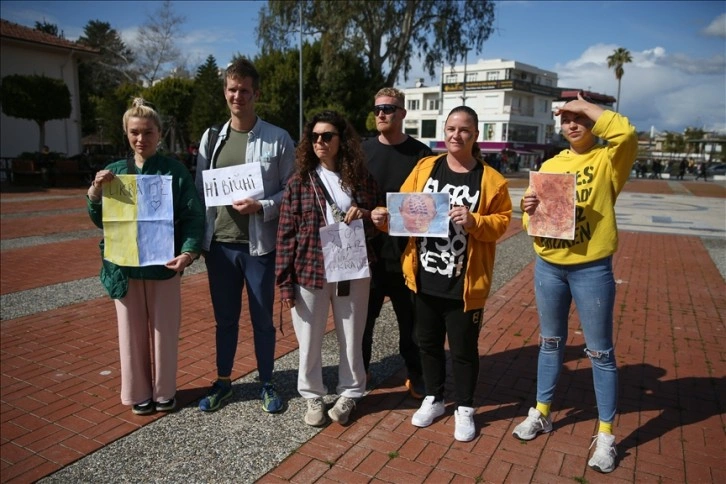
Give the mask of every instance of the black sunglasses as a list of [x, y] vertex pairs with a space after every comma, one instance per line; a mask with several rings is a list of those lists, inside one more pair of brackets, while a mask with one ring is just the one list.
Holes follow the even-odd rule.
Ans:
[[339, 135], [339, 133], [333, 132], [328, 132], [318, 133], [312, 132], [311, 135], [311, 139], [313, 143], [317, 142], [320, 137], [324, 143], [329, 143], [332, 139], [335, 136]]
[[374, 115], [378, 116], [382, 110], [384, 114], [388, 115], [393, 113], [398, 109], [404, 109], [400, 107], [395, 105], [389, 104], [382, 104], [380, 105], [375, 105], [373, 108]]

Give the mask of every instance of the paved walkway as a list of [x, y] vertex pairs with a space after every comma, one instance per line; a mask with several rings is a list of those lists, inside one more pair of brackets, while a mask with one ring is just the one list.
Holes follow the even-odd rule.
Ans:
[[[405, 395], [401, 371], [380, 382], [358, 406], [349, 426], [329, 425], [269, 468], [259, 481], [328, 482], [557, 482], [565, 480], [644, 482], [726, 482], [726, 421], [726, 284], [712, 257], [724, 257], [723, 233], [717, 238], [623, 231], [614, 269], [618, 285], [616, 308], [616, 344], [621, 372], [620, 412], [615, 423], [621, 461], [616, 471], [606, 477], [587, 469], [588, 446], [597, 426], [589, 364], [582, 351], [584, 343], [573, 312], [565, 368], [554, 404], [555, 431], [526, 444], [511, 438], [511, 431], [533, 402], [536, 371], [537, 320], [532, 289], [532, 264], [527, 262], [490, 296], [480, 339], [481, 373], [476, 395], [478, 435], [473, 442], [461, 443], [453, 440], [453, 407], [430, 428], [418, 429], [409, 424], [417, 404]], [[118, 349], [113, 305], [105, 296], [37, 312], [32, 309], [41, 301], [27, 300], [24, 316], [3, 319], [0, 325], [0, 481], [32, 483], [162, 418], [135, 416], [119, 402]], [[0, 259], [3, 306], [7, 298], [96, 277], [99, 267], [97, 243], [99, 236], [83, 211], [82, 189], [1, 194]], [[183, 312], [179, 369], [179, 401], [184, 406], [197, 400], [214, 377], [212, 313], [205, 274], [185, 275], [182, 286]], [[633, 180], [626, 185], [625, 192], [726, 198], [724, 183]], [[256, 372], [250, 325], [242, 323], [234, 375], [235, 379]], [[298, 349], [287, 311], [282, 316], [286, 331], [278, 336], [278, 359]], [[524, 235], [516, 219], [501, 246]], [[154, 477], [148, 480], [178, 481], [183, 476]], [[512, 188], [524, 188], [525, 179], [511, 179]], [[192, 481], [206, 480], [192, 474], [183, 477]], [[220, 481], [239, 481], [233, 476], [222, 476]], [[173, 423], [174, 414], [163, 419]]]

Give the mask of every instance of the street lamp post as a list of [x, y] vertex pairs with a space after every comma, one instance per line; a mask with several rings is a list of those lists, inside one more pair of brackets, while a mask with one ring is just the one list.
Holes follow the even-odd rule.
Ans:
[[464, 59], [465, 63], [464, 68], [463, 91], [461, 98], [462, 98], [462, 105], [466, 106], [466, 102], [467, 96], [466, 97], [467, 75], [467, 67], [468, 53], [471, 49], [467, 47], [466, 49], [465, 47]]

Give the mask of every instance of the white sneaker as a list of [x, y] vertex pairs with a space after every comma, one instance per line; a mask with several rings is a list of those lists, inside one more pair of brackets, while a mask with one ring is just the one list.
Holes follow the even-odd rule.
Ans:
[[593, 469], [602, 473], [611, 473], [615, 468], [615, 461], [617, 457], [617, 452], [615, 444], [615, 436], [604, 432], [600, 432], [594, 437], [590, 448], [597, 443], [595, 452], [587, 464]]
[[459, 406], [454, 415], [455, 417], [455, 429], [454, 436], [457, 441], [467, 442], [473, 440], [475, 436], [475, 426], [473, 417], [474, 417], [475, 412], [474, 408], [469, 407]]
[[534, 408], [529, 409], [528, 417], [521, 423], [514, 428], [513, 435], [520, 440], [528, 441], [534, 439], [538, 433], [549, 433], [552, 429], [551, 416], [545, 417], [539, 411]]
[[435, 396], [426, 396], [423, 401], [420, 408], [413, 414], [411, 421], [412, 425], [419, 427], [426, 427], [432, 424], [436, 418], [444, 414], [445, 410], [444, 400], [438, 402], [434, 402]]
[[355, 408], [355, 401], [349, 397], [340, 396], [335, 403], [335, 405], [328, 412], [328, 416], [335, 422], [344, 425], [348, 422], [351, 411]]
[[303, 421], [309, 426], [318, 427], [323, 426], [326, 422], [324, 398], [318, 397], [307, 399], [307, 406], [308, 408]]

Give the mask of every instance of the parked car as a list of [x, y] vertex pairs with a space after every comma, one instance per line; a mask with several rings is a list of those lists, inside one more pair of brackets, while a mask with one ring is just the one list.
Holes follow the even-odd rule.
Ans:
[[707, 172], [709, 176], [718, 175], [726, 175], [726, 163], [722, 163], [720, 164], [712, 165], [707, 168]]

